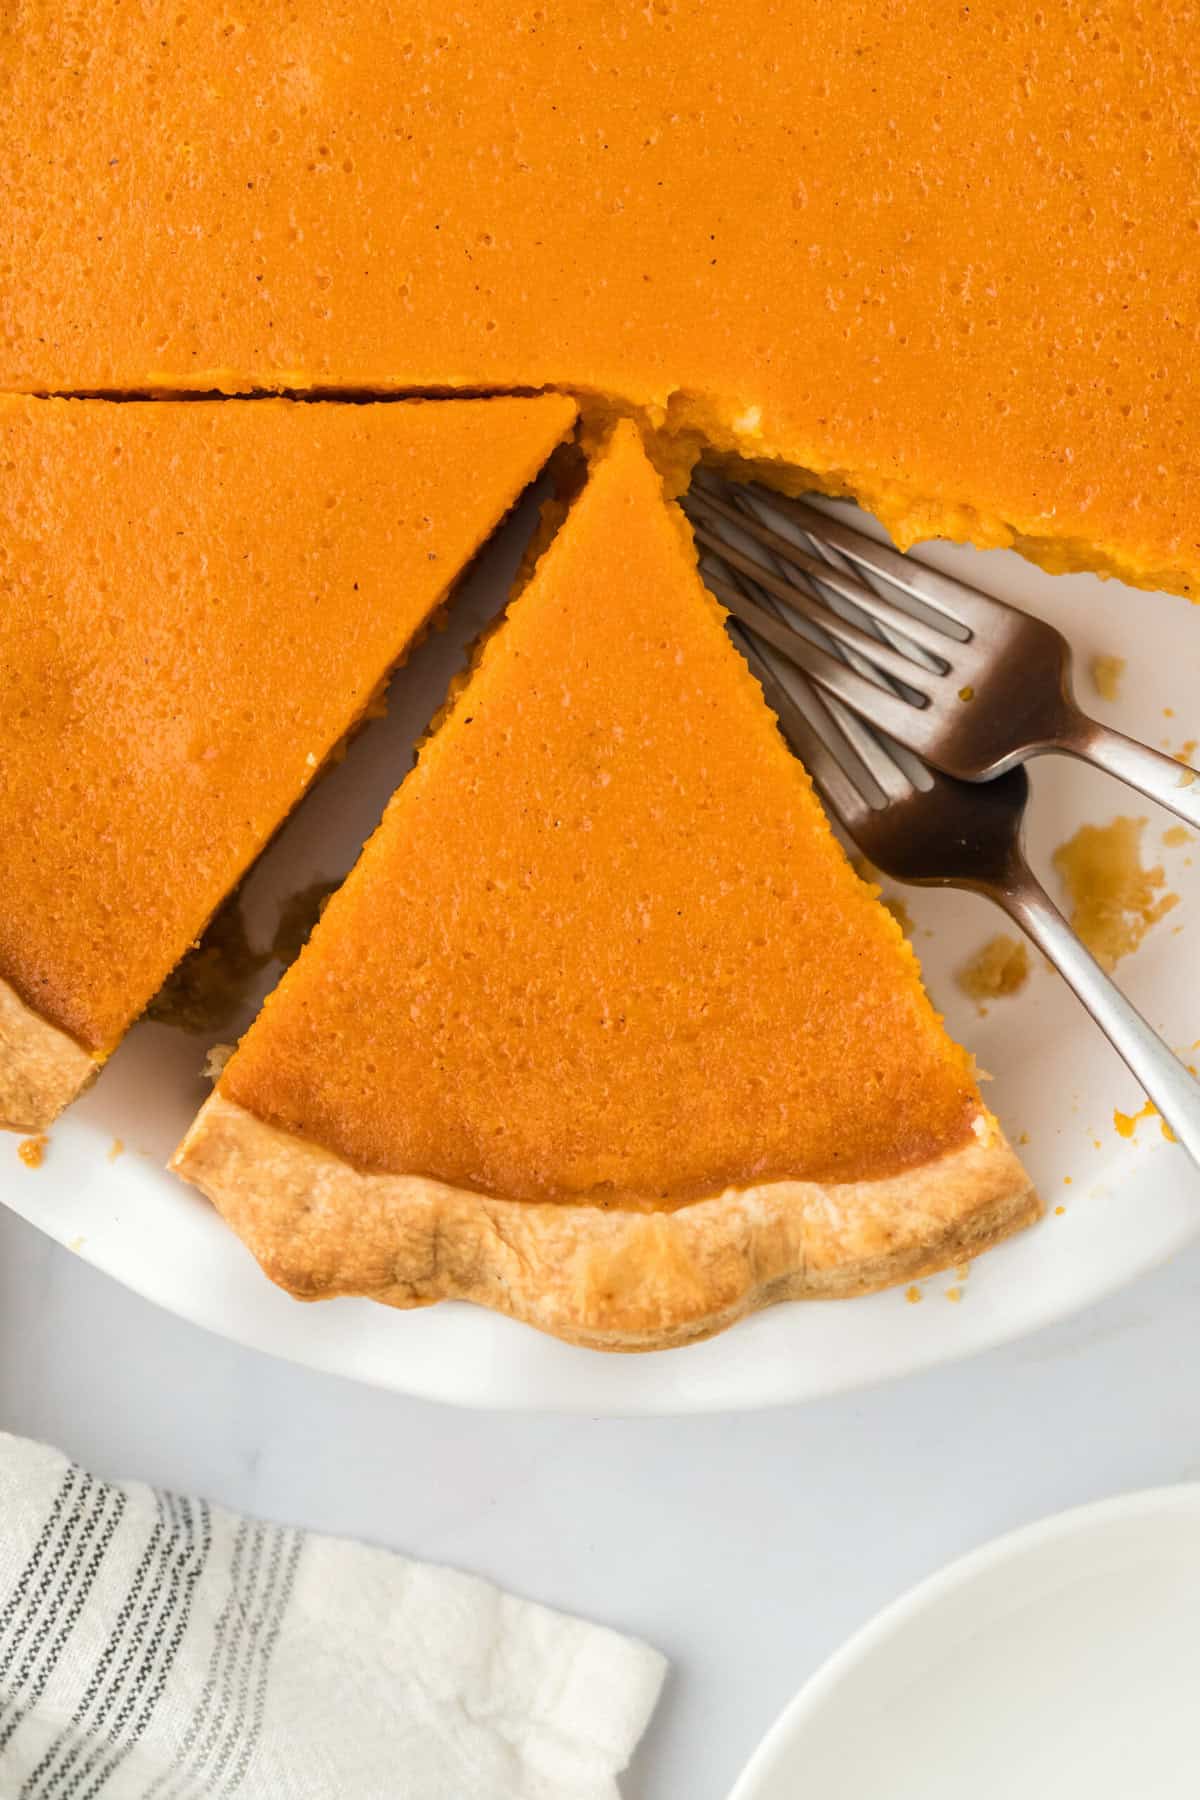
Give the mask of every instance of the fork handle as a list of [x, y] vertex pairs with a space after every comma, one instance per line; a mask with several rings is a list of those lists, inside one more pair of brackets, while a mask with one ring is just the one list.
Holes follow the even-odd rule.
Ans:
[[1079, 713], [1075, 717], [1067, 734], [1055, 746], [1104, 770], [1172, 812], [1200, 832], [1200, 774], [1168, 755], [1138, 742]]
[[988, 890], [1058, 970], [1116, 1050], [1192, 1159], [1200, 1166], [1200, 1084], [1088, 952], [1029, 868], [1022, 864], [1009, 885]]

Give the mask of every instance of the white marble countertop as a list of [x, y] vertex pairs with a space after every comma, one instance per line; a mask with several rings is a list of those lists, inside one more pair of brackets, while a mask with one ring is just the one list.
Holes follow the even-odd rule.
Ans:
[[1051, 1511], [1127, 1489], [1200, 1477], [1200, 1247], [1077, 1319], [1003, 1350], [888, 1387], [793, 1409], [737, 1416], [631, 1420], [482, 1415], [431, 1406], [302, 1371], [224, 1343], [147, 1305], [0, 1209], [0, 1426], [55, 1443], [98, 1471], [200, 1492], [240, 1509], [386, 1545], [483, 1574], [512, 1590], [643, 1635], [671, 1657], [672, 1675], [657, 1718], [625, 1784], [626, 1800], [722, 1800], [757, 1740], [798, 1685], [853, 1630], [889, 1599], [960, 1552]]

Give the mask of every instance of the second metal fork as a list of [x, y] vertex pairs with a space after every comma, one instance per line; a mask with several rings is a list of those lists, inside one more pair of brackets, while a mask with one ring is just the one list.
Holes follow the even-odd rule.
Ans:
[[856, 717], [843, 705], [782, 668], [737, 624], [729, 627], [762, 685], [788, 739], [813, 778], [828, 808], [871, 862], [889, 876], [913, 884], [958, 887], [984, 895], [1000, 906], [1057, 968], [1130, 1069], [1180, 1143], [1200, 1165], [1200, 1084], [1093, 959], [1029, 868], [1022, 847], [1022, 825], [1029, 780], [1021, 767], [986, 783], [968, 784], [934, 771]]

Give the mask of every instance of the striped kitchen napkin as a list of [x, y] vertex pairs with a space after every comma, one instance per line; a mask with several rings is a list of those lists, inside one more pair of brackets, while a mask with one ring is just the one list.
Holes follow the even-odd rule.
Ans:
[[661, 1656], [641, 1643], [502, 1593], [482, 1580], [363, 1546], [243, 1518], [199, 1500], [93, 1477], [52, 1449], [0, 1434], [0, 1797], [5, 1800], [207, 1800], [228, 1795], [260, 1800], [616, 1800], [617, 1780], [653, 1711], [666, 1667]]

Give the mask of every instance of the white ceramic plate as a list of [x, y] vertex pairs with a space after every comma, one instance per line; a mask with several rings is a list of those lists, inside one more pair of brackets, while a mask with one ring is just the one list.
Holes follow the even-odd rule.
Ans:
[[[896, 1291], [847, 1303], [779, 1306], [702, 1345], [645, 1357], [609, 1357], [564, 1346], [525, 1327], [459, 1304], [404, 1314], [350, 1299], [303, 1307], [274, 1289], [204, 1201], [162, 1169], [207, 1089], [199, 1076], [207, 1042], [156, 1024], [137, 1026], [88, 1096], [55, 1127], [43, 1167], [25, 1170], [10, 1139], [0, 1139], [0, 1195], [23, 1216], [144, 1295], [209, 1329], [286, 1358], [419, 1395], [474, 1405], [631, 1412], [734, 1408], [790, 1401], [896, 1375], [1025, 1333], [1087, 1303], [1167, 1256], [1200, 1226], [1200, 1177], [1148, 1120], [1131, 1143], [1115, 1135], [1113, 1109], [1136, 1112], [1142, 1096], [1055, 975], [1038, 965], [1026, 992], [981, 1016], [956, 988], [951, 971], [1006, 923], [987, 903], [965, 895], [905, 891], [931, 990], [953, 1029], [995, 1078], [988, 1097], [1022, 1151], [1051, 1209], [1044, 1224], [976, 1264], [956, 1305], [945, 1297], [953, 1278], [926, 1282], [921, 1306]], [[923, 553], [938, 565], [1047, 614], [1067, 631], [1080, 652], [1080, 691], [1104, 716], [1156, 744], [1200, 736], [1200, 620], [1184, 600], [1136, 593], [1086, 577], [1048, 578], [1013, 555], [936, 546]], [[300, 809], [245, 887], [251, 929], [269, 942], [282, 899], [317, 878], [345, 871], [410, 762], [412, 741], [436, 707], [466, 644], [503, 599], [531, 516], [526, 509], [499, 538], [456, 601], [450, 631], [433, 635], [396, 681], [389, 717], [370, 728]], [[1083, 821], [1105, 822], [1118, 812], [1148, 816], [1147, 849], [1162, 860], [1182, 904], [1118, 971], [1130, 994], [1179, 1048], [1200, 1038], [1200, 851], [1159, 849], [1168, 818], [1103, 776], [1056, 758], [1036, 767], [1029, 835], [1034, 863], [1049, 874], [1049, 852]], [[1120, 704], [1108, 707], [1089, 692], [1085, 666], [1096, 650], [1125, 656], [1129, 664]], [[234, 1036], [253, 1014], [254, 1003], [224, 1036]]]
[[729, 1798], [742, 1800], [975, 1800], [1192, 1800], [1200, 1790], [1200, 1737], [1196, 1730], [1196, 1696], [1200, 1678], [1200, 1487], [1190, 1485], [1135, 1494], [1056, 1516], [991, 1544], [944, 1570], [884, 1611], [857, 1635], [804, 1687], [768, 1735]]

